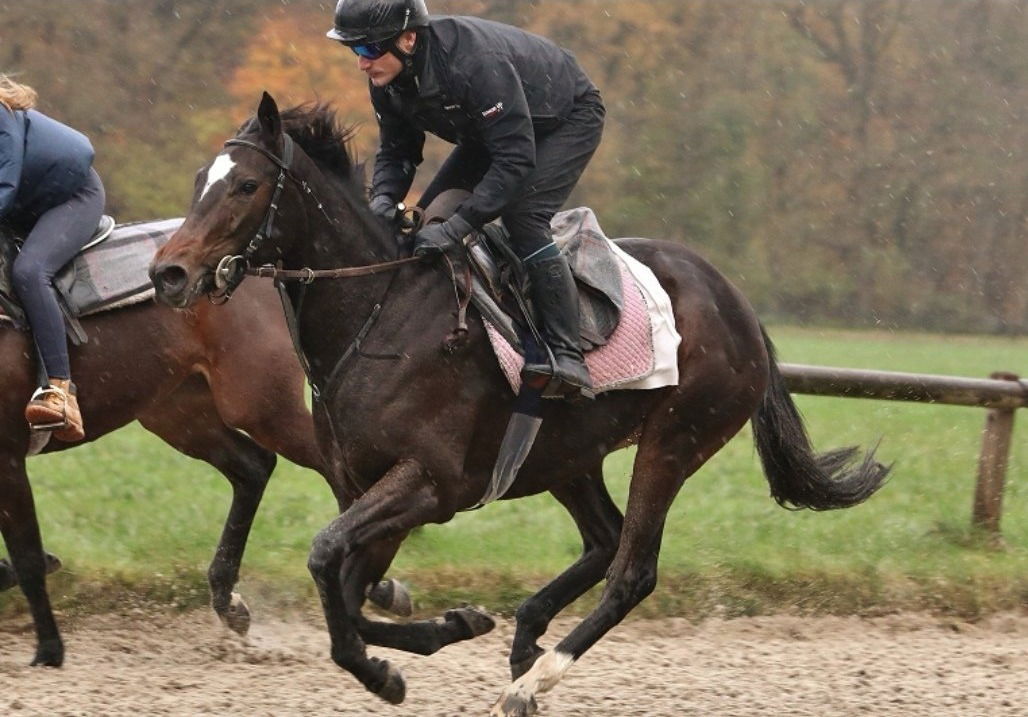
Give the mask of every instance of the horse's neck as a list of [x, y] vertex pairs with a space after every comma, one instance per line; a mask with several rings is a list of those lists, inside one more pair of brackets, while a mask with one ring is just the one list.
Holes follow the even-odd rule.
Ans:
[[[300, 344], [311, 365], [316, 380], [325, 378], [362, 331], [367, 331], [371, 343], [378, 345], [382, 326], [415, 322], [436, 323], [438, 314], [447, 312], [447, 297], [452, 301], [453, 291], [440, 274], [420, 266], [408, 266], [398, 270], [360, 277], [339, 279], [319, 279], [307, 286], [293, 290], [293, 307], [297, 314]], [[315, 196], [305, 197], [308, 236], [296, 242], [282, 260], [287, 268], [320, 270], [372, 265], [400, 258], [396, 240], [368, 221], [375, 221], [369, 213], [356, 209], [357, 200], [339, 179], [328, 178], [314, 168], [304, 172]], [[404, 351], [404, 346], [398, 345], [389, 350]], [[299, 306], [295, 298], [302, 294], [303, 298]], [[320, 200], [324, 213], [316, 206]]]

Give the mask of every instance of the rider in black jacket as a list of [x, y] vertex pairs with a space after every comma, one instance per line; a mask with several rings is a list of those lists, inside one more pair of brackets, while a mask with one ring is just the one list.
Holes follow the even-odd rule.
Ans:
[[600, 142], [605, 111], [599, 92], [569, 52], [541, 37], [504, 24], [468, 17], [429, 17], [424, 0], [339, 0], [330, 37], [348, 46], [358, 55], [358, 67], [369, 76], [371, 97], [380, 129], [380, 145], [372, 180], [371, 207], [382, 219], [395, 220], [396, 206], [410, 189], [428, 132], [457, 145], [419, 201], [425, 207], [445, 189], [462, 188], [472, 193], [449, 221], [424, 227], [415, 238], [415, 254], [438, 254], [484, 224], [500, 216], [528, 272], [532, 295], [555, 363], [526, 364], [525, 373], [552, 375], [572, 390], [592, 387], [580, 348], [577, 299], [569, 267], [551, 239], [550, 219], [564, 204]]

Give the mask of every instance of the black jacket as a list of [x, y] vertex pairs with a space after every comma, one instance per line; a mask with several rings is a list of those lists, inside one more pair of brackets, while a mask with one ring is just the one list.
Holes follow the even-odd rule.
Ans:
[[31, 215], [38, 215], [66, 201], [85, 184], [94, 157], [94, 150], [88, 139], [77, 131], [35, 110], [11, 111], [0, 104], [0, 220], [25, 212]]
[[476, 228], [497, 217], [518, 195], [524, 181], [535, 166], [535, 138], [557, 127], [570, 113], [575, 102], [588, 96], [600, 103], [599, 94], [572, 54], [549, 40], [508, 25], [470, 17], [434, 17], [417, 42], [412, 73], [404, 73], [385, 88], [371, 87], [371, 97], [380, 128], [380, 143], [372, 183], [372, 195], [384, 194], [399, 202], [406, 194], [413, 180], [414, 168], [421, 163], [426, 131], [452, 143], [479, 147], [491, 157], [491, 168], [458, 212]]

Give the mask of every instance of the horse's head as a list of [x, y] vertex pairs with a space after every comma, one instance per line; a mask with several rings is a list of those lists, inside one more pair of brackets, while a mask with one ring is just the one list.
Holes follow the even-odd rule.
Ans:
[[[228, 140], [214, 160], [197, 173], [191, 206], [182, 226], [156, 254], [149, 270], [159, 301], [182, 309], [214, 289], [231, 290], [241, 279], [246, 265], [272, 262], [282, 255], [302, 218], [288, 216], [287, 197], [300, 191], [291, 170], [295, 142], [283, 131], [282, 119], [274, 99], [264, 92], [255, 119], [245, 124], [233, 139]], [[280, 232], [278, 227], [291, 223], [294, 229], [287, 233]]]

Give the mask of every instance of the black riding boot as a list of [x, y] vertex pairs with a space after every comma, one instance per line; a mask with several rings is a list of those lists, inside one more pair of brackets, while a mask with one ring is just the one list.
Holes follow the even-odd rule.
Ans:
[[528, 273], [531, 295], [539, 321], [542, 335], [555, 359], [555, 367], [547, 363], [524, 365], [524, 373], [552, 376], [577, 393], [584, 389], [586, 394], [591, 397], [592, 383], [579, 343], [579, 311], [576, 286], [564, 256], [558, 255], [538, 260], [526, 262], [525, 267]]

